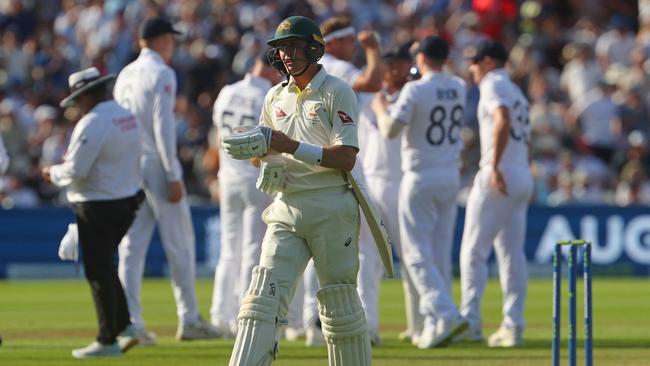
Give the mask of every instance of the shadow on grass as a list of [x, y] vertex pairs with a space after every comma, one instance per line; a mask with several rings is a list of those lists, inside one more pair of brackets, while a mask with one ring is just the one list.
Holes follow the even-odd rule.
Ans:
[[[641, 348], [646, 349], [650, 348], [650, 339], [634, 339], [626, 338], [624, 339], [608, 339], [594, 340], [594, 348], [611, 348], [630, 349]], [[542, 339], [533, 339], [531, 340], [525, 340], [525, 344], [521, 347], [509, 348], [498, 348], [494, 350], [508, 351], [512, 351], [530, 349], [546, 349], [550, 350], [551, 346], [551, 341]], [[460, 342], [444, 348], [432, 349], [433, 350], [478, 349], [489, 349], [484, 343], [478, 342]], [[417, 352], [417, 348], [406, 343], [387, 341], [382, 347], [372, 349], [376, 352], [383, 353], [382, 350], [395, 349], [410, 349]], [[584, 340], [578, 340], [578, 347], [584, 347]], [[562, 346], [566, 347], [568, 341], [566, 338], [562, 340]]]

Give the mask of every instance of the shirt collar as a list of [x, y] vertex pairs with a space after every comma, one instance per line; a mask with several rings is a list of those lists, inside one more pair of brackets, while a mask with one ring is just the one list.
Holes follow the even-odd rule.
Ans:
[[488, 72], [483, 78], [479, 84], [479, 87], [484, 84], [485, 81], [493, 79], [493, 78], [504, 77], [508, 78], [508, 74], [506, 69], [504, 68], [498, 68]]
[[154, 60], [159, 62], [164, 63], [164, 61], [160, 55], [160, 54], [153, 50], [147, 47], [143, 48], [140, 54], [140, 57], [146, 57], [154, 59]]
[[508, 76], [507, 70], [504, 68], [498, 68], [488, 72], [486, 76], [492, 77], [503, 76]]
[[[328, 75], [323, 66], [319, 64], [319, 70], [310, 81], [305, 88], [305, 90], [319, 90]], [[291, 77], [287, 85], [291, 91], [295, 91], [299, 90], [297, 86], [293, 77]]]

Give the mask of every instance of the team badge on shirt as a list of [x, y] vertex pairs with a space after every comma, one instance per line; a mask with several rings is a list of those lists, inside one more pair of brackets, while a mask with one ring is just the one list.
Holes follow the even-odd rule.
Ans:
[[280, 119], [283, 118], [287, 117], [287, 114], [279, 107], [275, 107], [275, 114], [276, 118]]
[[342, 124], [354, 124], [354, 122], [352, 118], [349, 115], [342, 111], [338, 111], [336, 112], [340, 119]]

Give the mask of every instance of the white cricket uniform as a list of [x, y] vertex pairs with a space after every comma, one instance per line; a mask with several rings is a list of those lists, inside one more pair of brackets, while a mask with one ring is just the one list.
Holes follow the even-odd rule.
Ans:
[[402, 140], [402, 169], [404, 173], [399, 190], [399, 213], [400, 235], [404, 262], [420, 297], [419, 310], [423, 316], [433, 319], [452, 319], [458, 316], [458, 311], [451, 297], [451, 251], [457, 210], [456, 197], [460, 187], [460, 154], [463, 148], [460, 133], [466, 97], [466, 85], [460, 78], [443, 73], [432, 72], [423, 75], [421, 79], [405, 84], [397, 101], [390, 111], [390, 119], [406, 124]]
[[156, 224], [171, 271], [173, 293], [175, 298], [179, 320], [184, 325], [196, 322], [199, 318], [194, 286], [195, 278], [195, 240], [189, 205], [185, 197], [175, 203], [168, 201], [168, 181], [182, 181], [182, 171], [177, 156], [176, 133], [176, 123], [174, 115], [176, 88], [176, 79], [174, 71], [166, 65], [160, 55], [151, 49], [144, 48], [137, 59], [123, 69], [117, 79], [114, 89], [115, 100], [134, 114], [140, 123], [142, 134], [142, 160], [143, 182], [146, 198], [139, 210], [133, 224], [119, 246], [119, 276], [125, 290], [132, 324], [137, 328], [144, 328], [140, 298], [141, 286], [146, 254]]
[[[526, 227], [526, 213], [533, 186], [532, 176], [529, 169], [528, 150], [530, 131], [528, 111], [529, 104], [522, 92], [510, 79], [505, 69], [501, 68], [488, 73], [479, 84], [480, 96], [478, 107], [478, 115], [481, 151], [480, 168], [474, 180], [467, 203], [465, 223], [461, 248], [460, 264], [461, 274], [461, 313], [469, 322], [472, 329], [481, 329], [480, 303], [488, 275], [487, 261], [494, 243], [503, 295], [503, 325], [507, 327], [524, 327], [523, 311], [527, 288], [527, 277], [526, 260], [524, 252], [524, 239]], [[508, 109], [510, 117], [510, 133], [499, 166], [507, 186], [508, 195], [505, 196], [493, 189], [489, 182], [495, 145], [493, 140], [494, 128], [493, 116], [496, 109], [503, 106]]]
[[[224, 149], [220, 149], [219, 171], [221, 234], [220, 256], [215, 271], [214, 288], [210, 313], [213, 324], [228, 324], [234, 329], [239, 305], [250, 282], [252, 269], [259, 261], [262, 240], [266, 226], [261, 219], [262, 212], [271, 202], [270, 197], [256, 188], [255, 183], [259, 174], [259, 169], [255, 167], [247, 160], [236, 160], [227, 155]], [[267, 79], [247, 73], [242, 81], [223, 87], [215, 102], [213, 112], [213, 122], [220, 136], [231, 133], [234, 127], [257, 125], [265, 96], [272, 85]]]
[[[408, 333], [413, 334], [420, 333], [423, 320], [418, 311], [419, 296], [404, 265], [402, 249], [399, 236], [398, 203], [399, 186], [402, 178], [401, 163], [401, 144], [400, 139], [386, 139], [379, 131], [376, 117], [369, 104], [375, 94], [363, 93], [360, 97], [363, 108], [360, 112], [359, 135], [359, 141], [361, 149], [359, 154], [362, 160], [362, 165], [369, 195], [378, 210], [381, 217], [385, 218], [386, 228], [399, 256], [401, 265], [400, 272], [404, 291]], [[358, 278], [358, 289], [366, 315], [371, 335], [377, 334], [379, 329], [378, 309], [379, 291], [379, 283], [383, 275], [384, 271], [380, 256], [372, 239], [360, 240], [360, 270]], [[399, 92], [386, 96], [392, 106], [396, 102]], [[367, 232], [367, 225], [362, 225], [361, 237], [371, 238], [371, 234]]]

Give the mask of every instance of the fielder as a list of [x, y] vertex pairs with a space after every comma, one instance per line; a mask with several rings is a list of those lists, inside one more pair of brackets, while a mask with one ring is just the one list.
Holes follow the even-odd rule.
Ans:
[[156, 343], [155, 334], [145, 330], [140, 299], [141, 286], [146, 254], [156, 223], [171, 271], [172, 283], [179, 321], [176, 338], [180, 340], [215, 338], [219, 336], [215, 329], [200, 318], [195, 293], [195, 242], [189, 206], [184, 196], [181, 167], [176, 154], [176, 124], [173, 111], [175, 103], [176, 80], [174, 71], [168, 66], [174, 51], [174, 34], [178, 33], [166, 19], [153, 18], [146, 21], [140, 31], [140, 45], [142, 49], [138, 58], [122, 70], [118, 77], [114, 90], [115, 99], [136, 116], [142, 128], [142, 157], [141, 161], [146, 199], [138, 212], [135, 220], [119, 247], [119, 276], [126, 293], [131, 320], [141, 344], [152, 345]]
[[421, 79], [406, 83], [389, 114], [387, 114], [387, 101], [380, 97], [375, 100], [380, 131], [388, 138], [396, 138], [403, 128], [405, 132], [402, 141], [402, 169], [404, 173], [399, 190], [399, 214], [400, 236], [404, 263], [419, 295], [419, 311], [424, 317], [424, 324], [417, 343], [418, 349], [444, 346], [469, 325], [462, 318], [451, 297], [451, 251], [457, 210], [456, 197], [460, 187], [460, 157], [462, 142], [459, 136], [466, 96], [466, 85], [461, 79], [441, 72], [449, 52], [448, 43], [439, 37], [431, 36], [422, 40], [414, 52], [416, 64], [422, 75]]
[[460, 258], [461, 280], [461, 312], [470, 325], [466, 338], [474, 340], [482, 339], [481, 328], [480, 303], [488, 276], [487, 260], [494, 244], [503, 294], [503, 318], [500, 328], [487, 340], [490, 347], [511, 347], [521, 345], [524, 326], [523, 310], [527, 289], [527, 275], [524, 242], [528, 202], [532, 192], [533, 182], [529, 167], [529, 139], [530, 133], [528, 111], [529, 104], [521, 90], [511, 81], [504, 67], [508, 54], [501, 44], [491, 41], [484, 41], [478, 45], [471, 60], [470, 73], [480, 89], [480, 98], [478, 106], [478, 115], [481, 150], [480, 169], [476, 176], [468, 199]]
[[[220, 146], [218, 175], [220, 194], [221, 242], [219, 260], [215, 270], [213, 295], [210, 312], [212, 325], [225, 336], [233, 336], [236, 332], [236, 319], [237, 311], [251, 278], [252, 269], [259, 261], [262, 239], [266, 227], [261, 218], [263, 210], [270, 204], [270, 197], [257, 189], [255, 185], [260, 170], [247, 161], [235, 160], [228, 156]], [[255, 127], [261, 111], [265, 95], [271, 87], [281, 81], [281, 76], [270, 64], [264, 53], [256, 61], [251, 71], [240, 81], [222, 88], [214, 104], [213, 119], [218, 136], [222, 136], [232, 133], [234, 127]]]
[[321, 287], [317, 294], [322, 329], [326, 339], [330, 366], [371, 365], [371, 351], [365, 317], [356, 288], [358, 265], [359, 208], [344, 178], [344, 173], [353, 169], [358, 151], [356, 118], [358, 113], [356, 99], [351, 88], [339, 79], [331, 76], [317, 63], [323, 53], [325, 43], [316, 24], [308, 18], [293, 15], [279, 24], [273, 38], [267, 42], [272, 48], [270, 55], [274, 66], [287, 75], [287, 81], [272, 88], [266, 97], [258, 127], [244, 133], [225, 136], [221, 141], [228, 154], [238, 159], [245, 159], [266, 154], [258, 180], [258, 187], [265, 192], [278, 192], [273, 202], [264, 212], [263, 219], [267, 225], [259, 266], [255, 268], [250, 286], [239, 313], [239, 329], [229, 365], [270, 365], [278, 352], [279, 325], [286, 323], [287, 308], [297, 282], [309, 260], [313, 258]]
[[[360, 155], [369, 195], [381, 217], [392, 218], [385, 221], [388, 232], [397, 250], [398, 256], [403, 257], [399, 239], [398, 202], [399, 185], [402, 177], [401, 168], [400, 139], [386, 139], [378, 130], [377, 119], [369, 101], [360, 103], [364, 106], [360, 113], [359, 138], [362, 149]], [[379, 284], [384, 272], [383, 265], [374, 244], [369, 240], [360, 240], [360, 251], [359, 292], [368, 322], [372, 346], [380, 345], [378, 308], [379, 294]], [[396, 102], [401, 89], [408, 80], [410, 69], [412, 65], [412, 57], [406, 44], [398, 48], [384, 53], [382, 59], [386, 66], [383, 87], [379, 92], [391, 105]], [[418, 296], [402, 260], [401, 274], [406, 306], [407, 330], [400, 334], [400, 339], [411, 341], [413, 335], [419, 334], [423, 320], [417, 308]], [[372, 100], [376, 94], [364, 93], [359, 97], [363, 100]], [[368, 227], [362, 224], [362, 231]], [[370, 236], [362, 234], [362, 238]]]

